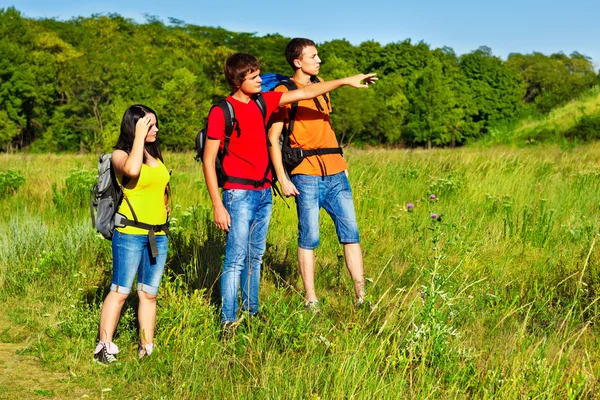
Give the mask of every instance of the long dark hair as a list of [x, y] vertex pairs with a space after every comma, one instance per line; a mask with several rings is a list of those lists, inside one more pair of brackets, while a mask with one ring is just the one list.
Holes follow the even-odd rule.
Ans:
[[[158, 129], [158, 117], [155, 111], [144, 105], [136, 104], [129, 107], [125, 112], [121, 121], [120, 134], [114, 149], [118, 149], [130, 153], [134, 142], [136, 125], [139, 119], [143, 117], [148, 113], [153, 114], [156, 118], [156, 126]], [[157, 135], [155, 142], [144, 144], [145, 149], [151, 156], [164, 162], [160, 148], [160, 143]], [[147, 162], [145, 153], [143, 157], [143, 162]]]

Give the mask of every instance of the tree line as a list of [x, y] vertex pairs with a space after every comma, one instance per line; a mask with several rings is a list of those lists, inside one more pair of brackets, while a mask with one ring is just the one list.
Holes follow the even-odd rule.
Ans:
[[[193, 149], [195, 135], [202, 126], [212, 103], [230, 93], [222, 72], [226, 57], [237, 51], [249, 52], [259, 57], [262, 71], [292, 75], [282, 53], [289, 38], [276, 34], [261, 36], [190, 24], [171, 18], [166, 22], [147, 14], [145, 24], [114, 14], [79, 17], [66, 21], [27, 18], [15, 8], [0, 9], [0, 150], [27, 149], [31, 151], [107, 151], [116, 141], [123, 112], [130, 104], [143, 103], [155, 109], [159, 116], [161, 143], [172, 151]], [[371, 90], [359, 91], [341, 89], [331, 94], [334, 107], [332, 124], [342, 143], [405, 146], [455, 146], [485, 135], [494, 125], [529, 115], [546, 113], [576, 97], [600, 81], [590, 58], [582, 54], [510, 54], [506, 61], [494, 55], [489, 47], [482, 47], [460, 57], [449, 47], [432, 49], [427, 43], [407, 40], [382, 45], [372, 40], [356, 46], [345, 40], [334, 40], [317, 45], [323, 62], [320, 77], [333, 79], [361, 72], [378, 72], [380, 80]]]

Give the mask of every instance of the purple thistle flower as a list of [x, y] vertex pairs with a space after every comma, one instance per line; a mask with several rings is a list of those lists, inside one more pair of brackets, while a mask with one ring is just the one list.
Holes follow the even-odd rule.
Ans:
[[432, 200], [435, 200], [436, 198], [435, 194], [432, 194], [428, 197]]
[[431, 216], [432, 219], [437, 219], [438, 217], [439, 216], [435, 213], [432, 213]]
[[410, 213], [413, 210], [414, 206], [414, 204], [412, 203], [408, 203], [406, 206], [407, 209]]

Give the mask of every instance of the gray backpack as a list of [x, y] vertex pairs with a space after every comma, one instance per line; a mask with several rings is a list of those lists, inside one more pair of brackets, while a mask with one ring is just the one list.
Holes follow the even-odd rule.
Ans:
[[[155, 238], [155, 232], [163, 231], [169, 236], [169, 221], [159, 225], [153, 225], [138, 221], [136, 214], [130, 202], [124, 195], [122, 186], [118, 183], [114, 169], [112, 165], [112, 154], [102, 154], [98, 161], [98, 173], [97, 182], [92, 186], [90, 197], [90, 210], [92, 222], [97, 231], [101, 233], [104, 238], [111, 240], [116, 227], [122, 227], [131, 226], [146, 230], [148, 230], [148, 234], [151, 257], [158, 257], [158, 250]], [[133, 221], [128, 220], [125, 216], [117, 212], [124, 198], [132, 212]], [[132, 179], [124, 175], [122, 182], [124, 186]], [[96, 214], [94, 217], [94, 210]]]
[[[97, 231], [101, 233], [104, 238], [111, 240], [115, 229], [115, 215], [124, 197], [122, 187], [118, 183], [114, 169], [112, 165], [112, 154], [103, 154], [99, 157], [98, 164], [98, 173], [97, 182], [93, 185], [90, 195], [90, 210], [92, 222]], [[125, 185], [130, 178], [124, 177], [123, 184]]]

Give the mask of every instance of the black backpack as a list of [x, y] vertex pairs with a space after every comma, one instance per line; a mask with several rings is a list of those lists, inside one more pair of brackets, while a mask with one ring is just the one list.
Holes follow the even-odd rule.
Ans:
[[[266, 183], [274, 183], [267, 178], [269, 173], [273, 169], [269, 160], [263, 179], [257, 181], [245, 178], [231, 176], [227, 174], [223, 167], [224, 158], [228, 155], [228, 148], [234, 131], [237, 133], [235, 137], [239, 138], [241, 134], [238, 122], [235, 116], [234, 108], [226, 99], [222, 99], [211, 107], [211, 112], [214, 107], [220, 107], [225, 117], [225, 137], [223, 149], [218, 155], [215, 161], [215, 166], [217, 177], [219, 187], [223, 187], [226, 182], [251, 185], [257, 188], [262, 186]], [[203, 161], [208, 129], [208, 120], [207, 118], [204, 128], [200, 130], [196, 136], [196, 161]], [[259, 93], [252, 97], [258, 106], [263, 116], [263, 121], [266, 121], [267, 110], [266, 103], [262, 95]], [[269, 145], [268, 136], [266, 133], [265, 138], [268, 147]], [[268, 132], [266, 125], [265, 127], [266, 132]]]
[[[298, 107], [298, 103], [296, 102], [291, 104], [291, 110], [288, 117], [288, 124], [283, 127], [281, 135], [280, 142], [282, 157], [282, 161], [288, 175], [308, 156], [332, 154], [338, 154], [343, 155], [343, 151], [341, 147], [331, 148], [322, 148], [311, 150], [305, 150], [300, 147], [292, 148], [290, 142], [290, 136], [293, 132], [294, 122]], [[286, 79], [279, 82], [272, 90], [281, 85], [285, 86], [289, 91], [299, 89], [294, 81], [290, 79]], [[315, 105], [319, 111], [323, 112], [324, 110], [318, 98], [314, 98]], [[331, 110], [329, 99], [326, 93], [323, 97], [329, 110]], [[315, 76], [311, 76], [311, 83], [318, 83], [321, 81]], [[324, 170], [322, 175], [326, 175], [326, 170]]]

